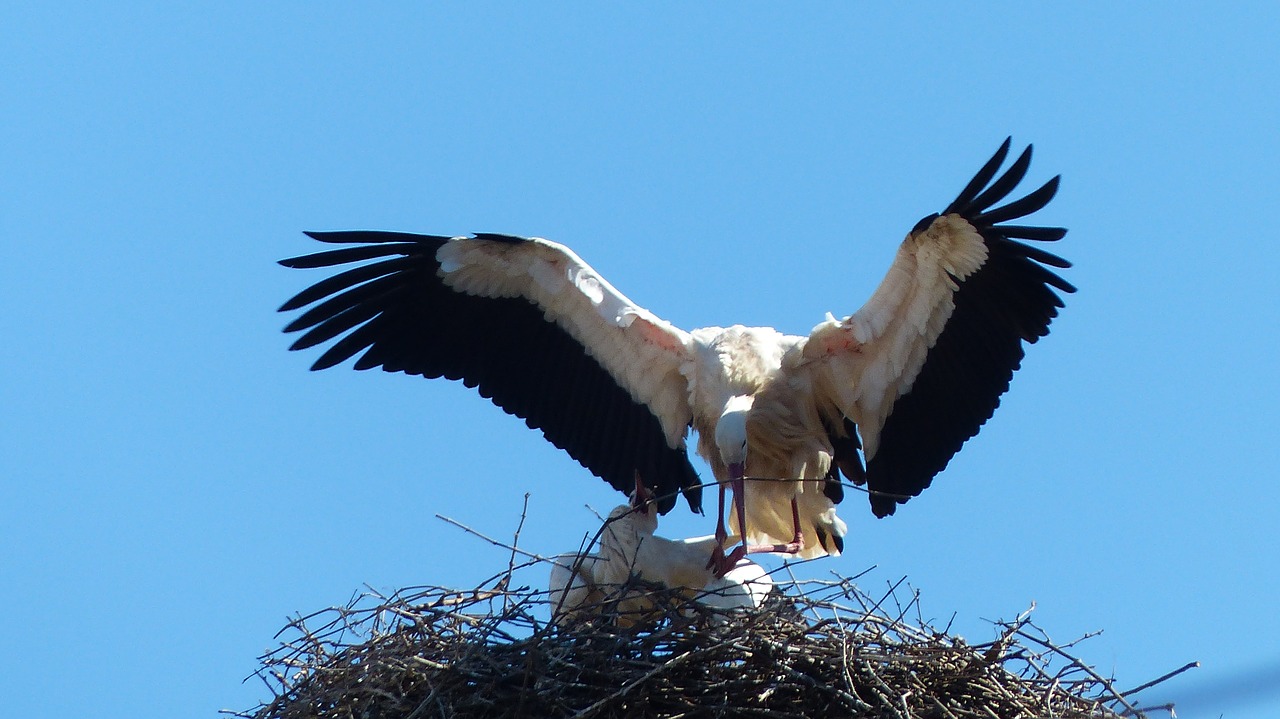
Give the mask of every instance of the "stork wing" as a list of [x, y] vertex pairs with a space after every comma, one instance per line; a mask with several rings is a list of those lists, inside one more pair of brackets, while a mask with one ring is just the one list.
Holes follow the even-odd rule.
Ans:
[[861, 310], [839, 322], [832, 318], [815, 328], [803, 350], [822, 412], [830, 418], [836, 410], [855, 423], [863, 440], [872, 509], [878, 517], [894, 513], [897, 505], [925, 490], [958, 450], [992, 415], [1024, 355], [1023, 341], [1030, 343], [1045, 335], [1062, 302], [1055, 289], [1069, 294], [1076, 289], [1046, 267], [1067, 268], [1068, 261], [1016, 240], [1058, 241], [1066, 229], [1003, 224], [1042, 209], [1057, 192], [1058, 176], [1028, 195], [995, 208], [1025, 176], [1032, 153], [1029, 145], [1002, 176], [992, 182], [1009, 152], [1008, 139], [942, 214], [925, 217], [908, 235], [881, 285]]
[[699, 482], [685, 451], [684, 436], [691, 417], [685, 381], [679, 372], [688, 335], [633, 304], [566, 247], [544, 240], [489, 234], [458, 238], [372, 231], [306, 233], [318, 241], [354, 246], [280, 261], [289, 268], [313, 268], [362, 263], [319, 282], [282, 305], [281, 312], [311, 306], [284, 329], [288, 332], [307, 330], [289, 349], [298, 350], [333, 341], [311, 369], [325, 369], [358, 355], [354, 367], [460, 380], [517, 417], [622, 492], [632, 491], [637, 470], [652, 486], [662, 512], [670, 510], [680, 489], [693, 509], [700, 512]]

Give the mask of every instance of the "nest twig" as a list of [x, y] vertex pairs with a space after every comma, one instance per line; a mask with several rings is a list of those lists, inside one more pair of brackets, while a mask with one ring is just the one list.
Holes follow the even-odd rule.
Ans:
[[514, 585], [513, 574], [536, 562], [515, 566], [479, 588], [463, 591], [431, 586], [406, 589], [387, 597], [371, 590], [343, 606], [292, 619], [281, 633], [282, 645], [262, 657], [261, 676], [275, 699], [237, 716], [247, 719], [395, 719], [490, 717], [778, 717], [977, 718], [1142, 716], [1144, 712], [1095, 670], [1052, 641], [1030, 621], [1029, 610], [1012, 622], [998, 623], [999, 637], [975, 646], [908, 615], [919, 608], [915, 595], [900, 603], [896, 586], [876, 600], [845, 579], [786, 583], [760, 611], [718, 615], [672, 592], [651, 588], [664, 610], [639, 625], [619, 629], [603, 606], [595, 619], [566, 629], [550, 624], [546, 592]]

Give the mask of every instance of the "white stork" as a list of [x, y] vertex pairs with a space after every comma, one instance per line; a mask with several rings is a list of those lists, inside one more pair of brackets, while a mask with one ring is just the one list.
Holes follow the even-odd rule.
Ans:
[[600, 559], [599, 555], [568, 553], [553, 557], [548, 582], [548, 602], [551, 609], [553, 622], [561, 626], [580, 621], [594, 611], [598, 612], [603, 605], [604, 595], [595, 582], [594, 570]]
[[707, 558], [720, 542], [714, 535], [675, 540], [655, 535], [657, 520], [656, 505], [637, 476], [636, 487], [630, 502], [612, 510], [600, 532], [597, 554], [564, 554], [554, 558], [549, 580], [549, 598], [555, 622], [562, 625], [598, 613], [611, 606], [620, 625], [629, 626], [654, 610], [652, 595], [632, 581], [639, 580], [682, 591], [685, 596], [707, 607], [724, 611], [760, 607], [773, 586], [772, 580], [762, 567], [744, 558], [721, 577], [708, 565]]
[[[680, 490], [693, 510], [700, 511], [700, 483], [686, 453], [685, 435], [690, 425], [698, 432], [698, 453], [710, 463], [720, 489], [719, 544], [711, 562], [723, 573], [747, 552], [780, 551], [808, 557], [840, 553], [846, 528], [834, 509], [844, 493], [840, 475], [867, 488], [873, 514], [882, 518], [922, 491], [995, 411], [1028, 344], [1045, 335], [1071, 285], [1045, 266], [1067, 268], [1068, 261], [1017, 240], [1056, 241], [1066, 229], [1006, 224], [1043, 208], [1058, 190], [1058, 176], [1023, 197], [996, 208], [1025, 176], [1032, 156], [1030, 146], [997, 178], [1010, 149], [1008, 138], [943, 212], [925, 217], [909, 231], [883, 281], [862, 308], [841, 320], [829, 315], [805, 337], [740, 325], [683, 331], [629, 300], [566, 247], [547, 240], [495, 234], [449, 237], [375, 231], [306, 233], [321, 242], [352, 246], [281, 261], [290, 268], [355, 266], [320, 281], [283, 304], [281, 312], [307, 308], [284, 331], [306, 331], [290, 348], [296, 350], [332, 342], [311, 368], [325, 369], [356, 356], [354, 368], [463, 380], [624, 493], [630, 491], [635, 472], [645, 477], [665, 514]], [[732, 529], [744, 543], [725, 556], [725, 489], [733, 489]]]

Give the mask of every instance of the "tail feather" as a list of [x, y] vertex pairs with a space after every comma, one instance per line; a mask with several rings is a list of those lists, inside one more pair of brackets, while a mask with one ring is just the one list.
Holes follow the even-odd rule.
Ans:
[[[790, 507], [792, 495], [796, 498], [804, 546], [797, 556], [807, 559], [830, 555], [838, 556], [843, 550], [847, 526], [837, 515], [835, 504], [824, 494], [823, 480], [806, 480], [798, 484], [801, 491], [793, 495], [792, 490], [797, 483], [759, 480], [746, 482], [746, 537], [749, 544], [785, 544], [793, 541], [794, 525]], [[742, 528], [738, 526], [736, 512], [729, 511], [729, 519], [732, 532], [742, 535]]]

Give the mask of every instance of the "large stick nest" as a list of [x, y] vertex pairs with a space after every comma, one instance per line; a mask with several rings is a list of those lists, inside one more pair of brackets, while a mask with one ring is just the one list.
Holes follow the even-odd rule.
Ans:
[[269, 703], [237, 716], [257, 719], [473, 717], [863, 717], [999, 718], [1032, 717], [1110, 717], [1142, 715], [1110, 681], [1067, 652], [1071, 645], [1056, 645], [1029, 621], [1029, 612], [1010, 622], [996, 622], [996, 639], [974, 646], [921, 620], [916, 596], [899, 602], [900, 583], [877, 601], [846, 579], [779, 584], [763, 610], [717, 614], [666, 590], [652, 589], [662, 609], [635, 626], [620, 628], [604, 605], [595, 619], [563, 629], [550, 623], [546, 592], [514, 587], [510, 571], [472, 591], [420, 586], [387, 596], [369, 592], [340, 607], [293, 619], [281, 633], [281, 646], [263, 656], [260, 675], [275, 696]]

